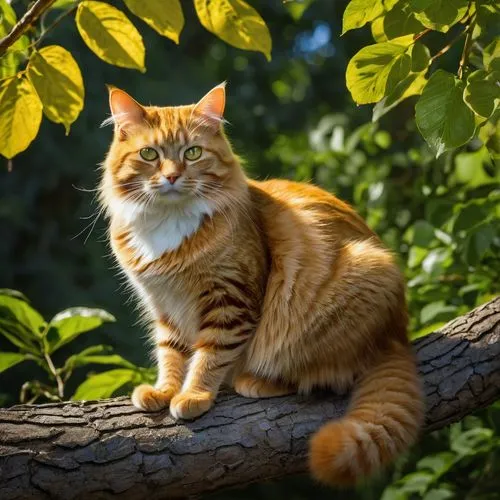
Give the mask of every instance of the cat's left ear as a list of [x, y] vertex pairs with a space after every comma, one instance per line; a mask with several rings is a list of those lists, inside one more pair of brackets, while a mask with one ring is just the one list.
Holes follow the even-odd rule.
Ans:
[[214, 120], [217, 124], [223, 121], [223, 117], [225, 105], [225, 90], [226, 82], [223, 82], [212, 89], [195, 105], [195, 109], [204, 115]]

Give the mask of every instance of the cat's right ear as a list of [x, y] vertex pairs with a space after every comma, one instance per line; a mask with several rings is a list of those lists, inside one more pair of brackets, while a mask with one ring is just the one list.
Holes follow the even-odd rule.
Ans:
[[108, 86], [109, 96], [109, 103], [112, 116], [111, 117], [112, 122], [115, 124], [115, 130], [121, 133], [125, 133], [128, 128], [144, 123], [145, 115], [145, 110], [138, 102], [125, 92], [115, 87]]

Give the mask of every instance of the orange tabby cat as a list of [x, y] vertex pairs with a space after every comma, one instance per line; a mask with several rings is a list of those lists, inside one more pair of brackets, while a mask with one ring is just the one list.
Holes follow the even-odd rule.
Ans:
[[175, 418], [193, 419], [211, 408], [222, 383], [229, 378], [237, 393], [250, 398], [278, 396], [296, 392], [307, 393], [317, 386], [341, 392], [354, 385], [354, 393], [346, 416], [323, 427], [311, 440], [310, 463], [313, 474], [325, 483], [350, 484], [384, 466], [415, 441], [423, 420], [423, 399], [414, 359], [406, 337], [407, 317], [403, 279], [391, 254], [352, 208], [329, 193], [311, 185], [279, 180], [260, 182], [248, 180], [223, 131], [224, 85], [216, 86], [195, 105], [172, 107], [143, 107], [122, 90], [110, 88], [110, 104], [116, 131], [105, 162], [101, 188], [102, 201], [110, 217], [111, 245], [119, 263], [137, 291], [155, 325], [154, 333], [159, 374], [156, 386], [142, 385], [133, 390], [132, 402], [148, 412], [168, 407]]

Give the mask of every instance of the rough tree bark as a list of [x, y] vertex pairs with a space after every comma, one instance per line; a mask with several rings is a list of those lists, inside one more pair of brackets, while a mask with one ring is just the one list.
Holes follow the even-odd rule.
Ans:
[[[90, 498], [178, 498], [220, 488], [273, 478], [306, 470], [307, 438], [327, 420], [340, 417], [346, 408], [347, 397], [322, 394], [307, 398], [287, 397], [264, 400], [248, 400], [227, 392], [219, 397], [215, 408], [202, 418], [190, 423], [173, 421], [167, 413], [146, 414], [134, 408], [126, 397], [96, 402], [69, 402], [35, 406], [23, 405], [0, 411], [0, 497], [4, 500], [23, 498], [54, 498], [59, 499]], [[437, 429], [458, 420], [475, 409], [486, 406], [500, 396], [500, 297], [449, 323], [437, 332], [414, 343], [427, 397], [427, 430]]]

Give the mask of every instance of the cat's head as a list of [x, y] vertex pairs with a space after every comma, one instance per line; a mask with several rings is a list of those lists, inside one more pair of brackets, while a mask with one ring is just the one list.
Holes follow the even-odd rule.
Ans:
[[196, 104], [184, 106], [168, 107], [142, 106], [125, 92], [113, 87], [109, 89], [111, 117], [108, 121], [114, 124], [114, 137], [104, 165], [104, 174], [101, 186], [102, 200], [111, 213], [125, 217], [129, 222], [147, 212], [183, 209], [189, 211], [191, 205], [206, 205], [205, 213], [210, 213], [228, 204], [239, 188], [244, 185], [244, 177], [237, 158], [233, 153], [223, 131], [223, 115], [225, 104], [225, 85], [221, 84], [210, 91]]

